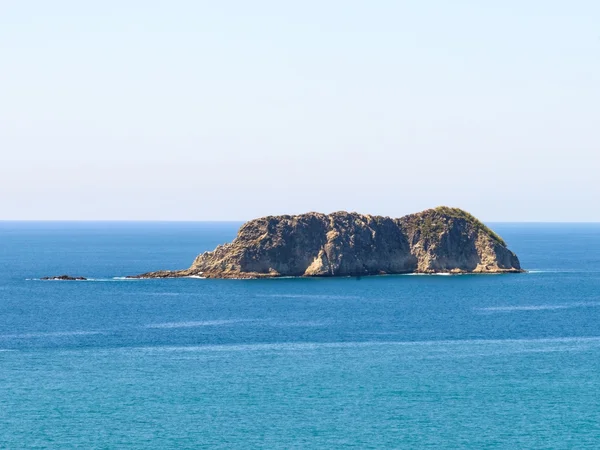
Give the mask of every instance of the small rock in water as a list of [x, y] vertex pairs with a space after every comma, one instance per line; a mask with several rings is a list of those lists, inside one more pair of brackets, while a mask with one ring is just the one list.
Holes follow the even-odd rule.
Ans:
[[60, 280], [69, 281], [88, 280], [84, 277], [75, 277], [67, 275], [61, 275], [59, 276], [55, 276], [51, 277], [45, 276], [47, 277], [42, 277], [41, 280]]

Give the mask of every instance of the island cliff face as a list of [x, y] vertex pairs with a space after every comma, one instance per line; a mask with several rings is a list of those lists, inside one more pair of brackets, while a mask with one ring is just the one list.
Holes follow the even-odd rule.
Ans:
[[250, 278], [292, 276], [351, 276], [411, 273], [489, 273], [522, 272], [517, 256], [507, 248], [503, 240], [473, 216], [457, 208], [440, 207], [397, 219], [343, 212], [329, 214], [313, 213], [299, 215], [270, 216], [249, 221], [242, 226], [233, 242], [218, 246], [215, 250], [198, 255], [189, 269], [178, 271], [160, 271], [141, 274], [134, 278], [162, 278], [196, 276], [211, 278]]

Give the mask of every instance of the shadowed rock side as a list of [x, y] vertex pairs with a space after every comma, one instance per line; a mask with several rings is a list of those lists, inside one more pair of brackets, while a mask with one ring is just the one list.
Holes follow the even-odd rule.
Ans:
[[241, 227], [234, 241], [198, 256], [189, 269], [178, 271], [158, 271], [138, 275], [132, 278], [162, 278], [196, 276], [211, 278], [247, 278], [293, 276], [349, 276], [412, 273], [488, 273], [521, 272], [519, 260], [506, 246], [503, 240], [473, 216], [459, 209], [440, 207], [397, 219], [343, 212], [329, 214], [311, 213], [293, 216], [270, 216], [249, 221]]

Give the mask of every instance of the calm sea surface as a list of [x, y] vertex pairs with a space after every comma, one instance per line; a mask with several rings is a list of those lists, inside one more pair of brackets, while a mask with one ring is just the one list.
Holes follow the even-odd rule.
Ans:
[[[600, 224], [492, 224], [531, 272], [523, 275], [441, 276], [394, 276], [335, 279], [222, 280], [184, 279], [162, 280], [126, 280], [113, 278], [152, 270], [186, 268], [198, 253], [234, 238], [238, 223], [36, 223], [0, 222], [0, 448], [340, 448], [474, 448], [546, 449], [600, 448]], [[82, 282], [39, 281], [35, 278], [66, 273], [93, 278]]]

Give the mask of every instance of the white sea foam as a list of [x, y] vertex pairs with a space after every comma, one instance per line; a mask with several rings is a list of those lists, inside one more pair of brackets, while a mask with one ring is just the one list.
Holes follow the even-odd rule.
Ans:
[[463, 358], [492, 356], [504, 354], [533, 353], [575, 351], [583, 351], [600, 346], [600, 337], [568, 337], [561, 338], [487, 340], [441, 340], [408, 342], [404, 341], [399, 342], [393, 341], [328, 342], [320, 343], [315, 342], [293, 343], [288, 342], [278, 343], [245, 344], [188, 346], [166, 346], [123, 348], [117, 350], [129, 352], [238, 352], [265, 351], [290, 351], [294, 352], [342, 348], [403, 347], [402, 354], [408, 357], [423, 358]]
[[436, 276], [454, 276], [465, 275], [461, 273], [440, 272], [438, 273], [411, 273], [401, 274], [399, 275], [406, 276], [423, 276], [427, 277]]
[[197, 321], [169, 322], [150, 324], [146, 325], [145, 328], [160, 329], [189, 328], [216, 326], [228, 325], [236, 323], [245, 322], [250, 321], [246, 319], [232, 319], [230, 320], [219, 320]]
[[272, 326], [281, 327], [324, 327], [329, 326], [332, 322], [324, 321], [271, 321], [267, 323]]
[[[124, 281], [128, 282], [135, 281], [139, 281], [143, 279], [141, 279], [122, 277], [114, 277], [110, 278], [87, 278], [84, 280], [68, 280], [66, 281], [88, 282], [120, 282]], [[65, 281], [65, 280], [52, 279], [46, 280], [42, 280], [39, 278], [26, 278], [26, 281]]]
[[569, 273], [575, 273], [586, 272], [584, 271], [569, 270], [547, 269], [531, 269], [526, 271], [527, 274], [544, 274], [548, 273], [548, 274]]
[[399, 275], [408, 276], [444, 276], [463, 275], [460, 273], [440, 272], [436, 273], [411, 273], [401, 274]]
[[111, 278], [87, 278], [87, 279], [83, 281], [90, 282], [112, 282], [129, 281], [129, 279], [124, 279], [126, 278], [121, 279]]
[[194, 328], [200, 327], [223, 326], [242, 323], [262, 323], [268, 326], [277, 327], [325, 327], [331, 324], [330, 322], [324, 321], [290, 321], [280, 320], [258, 319], [224, 319], [222, 320], [194, 321], [171, 322], [159, 323], [146, 325], [145, 328], [158, 329]]
[[267, 279], [274, 280], [280, 280], [297, 279], [301, 279], [304, 277], [300, 276], [279, 276], [277, 277], [269, 278]]
[[94, 335], [103, 334], [102, 332], [96, 331], [60, 331], [58, 332], [36, 332], [16, 334], [6, 334], [0, 335], [0, 338], [15, 339], [41, 338], [46, 337], [62, 337], [79, 336]]
[[505, 312], [528, 311], [558, 310], [575, 308], [586, 307], [596, 307], [600, 306], [600, 302], [572, 302], [574, 303], [553, 304], [531, 305], [521, 305], [501, 306], [493, 307], [475, 308], [475, 310], [485, 312]]
[[300, 299], [304, 298], [311, 299], [359, 299], [361, 296], [345, 295], [339, 295], [317, 294], [257, 294], [256, 297], [279, 298], [283, 298]]

